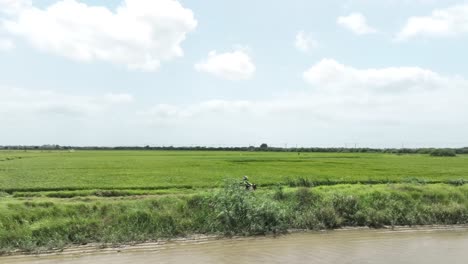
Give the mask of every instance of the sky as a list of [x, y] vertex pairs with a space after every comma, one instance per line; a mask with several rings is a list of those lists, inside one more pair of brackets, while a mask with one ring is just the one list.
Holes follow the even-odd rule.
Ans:
[[193, 0], [33, 0], [0, 0], [0, 145], [33, 145], [52, 144], [82, 146], [196, 146], [246, 146], [266, 143], [272, 146], [303, 147], [463, 147], [468, 145], [468, 0], [337, 0], [321, 1], [299, 0], [282, 1], [272, 0], [201, 1]]

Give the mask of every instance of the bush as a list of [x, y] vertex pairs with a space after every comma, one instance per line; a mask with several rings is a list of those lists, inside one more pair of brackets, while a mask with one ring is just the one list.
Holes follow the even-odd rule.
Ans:
[[219, 229], [227, 235], [240, 234], [248, 235], [251, 234], [261, 234], [282, 232], [286, 230], [285, 219], [285, 212], [277, 203], [265, 197], [258, 196], [253, 192], [247, 191], [239, 185], [237, 181], [233, 181], [227, 183], [224, 189], [218, 193], [213, 198], [212, 203], [215, 215], [215, 220]]
[[318, 194], [314, 193], [309, 188], [303, 187], [299, 187], [296, 193], [297, 205], [298, 208], [304, 208], [309, 207], [313, 205], [321, 199], [321, 198]]
[[359, 211], [360, 207], [358, 199], [352, 195], [334, 194], [332, 197], [332, 203], [334, 208], [336, 212], [342, 219], [344, 225], [353, 226], [357, 225], [359, 221], [355, 220], [355, 214]]
[[435, 149], [430, 152], [430, 156], [437, 157], [454, 157], [456, 156], [456, 152], [452, 149]]
[[323, 206], [315, 209], [315, 215], [316, 217], [322, 225], [326, 228], [335, 228], [341, 226], [342, 222], [340, 218], [337, 214], [333, 207], [327, 206]]

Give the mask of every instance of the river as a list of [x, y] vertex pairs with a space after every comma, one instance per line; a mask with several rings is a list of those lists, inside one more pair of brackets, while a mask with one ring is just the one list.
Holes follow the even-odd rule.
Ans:
[[463, 227], [453, 228], [408, 229], [386, 230], [346, 230], [318, 232], [295, 233], [277, 237], [257, 237], [230, 239], [202, 239], [194, 241], [180, 241], [143, 244], [139, 246], [120, 249], [91, 250], [86, 247], [71, 249], [57, 255], [19, 256], [0, 257], [0, 263], [25, 264], [87, 264], [91, 263], [108, 264], [191, 263], [201, 263], [205, 264], [214, 263], [295, 263], [360, 263], [386, 264], [403, 263], [440, 264], [440, 263], [463, 264], [468, 263], [468, 227]]

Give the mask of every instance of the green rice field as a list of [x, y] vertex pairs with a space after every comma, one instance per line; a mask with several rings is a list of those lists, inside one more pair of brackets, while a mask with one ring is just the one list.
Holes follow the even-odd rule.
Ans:
[[431, 157], [427, 155], [406, 155], [362, 153], [311, 153], [279, 152], [238, 152], [204, 151], [78, 151], [74, 152], [58, 151], [29, 151], [25, 152], [11, 151], [0, 151], [0, 190], [6, 191], [25, 190], [75, 190], [98, 189], [138, 189], [191, 188], [219, 186], [227, 178], [240, 178], [244, 175], [248, 175], [251, 181], [260, 185], [286, 184], [298, 180], [304, 180], [318, 184], [349, 183], [374, 183], [419, 181], [430, 182], [447, 182], [461, 180], [468, 180], [468, 155], [459, 155], [455, 157]]

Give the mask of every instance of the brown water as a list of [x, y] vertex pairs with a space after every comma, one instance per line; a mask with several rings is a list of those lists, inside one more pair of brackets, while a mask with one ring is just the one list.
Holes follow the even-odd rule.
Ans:
[[402, 229], [396, 231], [378, 230], [358, 230], [336, 231], [313, 233], [298, 233], [274, 238], [270, 237], [215, 240], [211, 239], [148, 244], [119, 250], [111, 249], [89, 252], [89, 248], [77, 248], [60, 255], [28, 256], [0, 257], [0, 263], [29, 264], [53, 264], [57, 263], [74, 264], [94, 263], [105, 264], [111, 264], [188, 263], [284, 263], [369, 263], [384, 264], [405, 263], [438, 264], [442, 263], [459, 264], [468, 264], [468, 228], [464, 227], [447, 229], [426, 229], [422, 230]]

